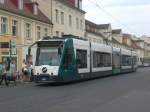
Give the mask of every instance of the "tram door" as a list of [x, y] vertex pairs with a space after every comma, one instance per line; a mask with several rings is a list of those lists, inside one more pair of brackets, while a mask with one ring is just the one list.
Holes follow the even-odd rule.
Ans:
[[112, 58], [112, 64], [113, 72], [112, 70], [113, 74], [117, 74], [121, 72], [121, 55], [120, 51], [113, 51]]

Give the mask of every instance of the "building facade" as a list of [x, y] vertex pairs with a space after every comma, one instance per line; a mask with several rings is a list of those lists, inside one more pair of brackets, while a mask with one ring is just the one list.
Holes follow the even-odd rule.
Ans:
[[85, 31], [85, 13], [82, 9], [82, 0], [33, 0], [36, 1], [39, 3], [39, 7], [46, 16], [52, 21], [53, 25], [53, 30], [52, 28], [53, 36], [63, 37], [61, 36], [69, 34], [80, 37], [84, 37]]
[[[18, 71], [19, 69], [20, 71], [23, 59], [26, 59], [27, 51], [29, 45], [38, 40], [43, 36], [50, 35], [51, 35], [51, 31], [52, 25], [51, 21], [38, 9], [38, 5], [36, 2], [32, 2], [29, 0], [5, 0], [2, 2], [0, 2], [0, 47], [0, 62], [5, 61], [6, 61], [11, 57], [16, 63]], [[16, 48], [15, 50], [15, 48], [11, 50], [12, 52], [10, 53], [10, 41], [13, 42], [13, 43]]]
[[114, 47], [123, 48], [124, 48], [123, 41], [123, 37], [122, 30], [120, 29], [113, 29], [112, 32], [112, 43]]
[[105, 39], [104, 34], [103, 36], [101, 32], [99, 32], [99, 29], [98, 25], [90, 21], [86, 20], [85, 23], [86, 28], [85, 37], [86, 39], [92, 42], [104, 44], [105, 43]]

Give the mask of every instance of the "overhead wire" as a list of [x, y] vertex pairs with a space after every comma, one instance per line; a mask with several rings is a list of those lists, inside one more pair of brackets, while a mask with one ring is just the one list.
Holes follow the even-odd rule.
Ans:
[[[109, 16], [115, 21], [117, 21], [115, 22], [119, 24], [128, 30], [130, 32], [136, 33], [137, 35], [137, 32], [128, 27], [126, 24], [124, 24], [110, 13], [107, 11], [105, 9], [100, 2], [97, 2], [97, 0], [92, 1], [94, 0], [87, 0], [94, 5], [102, 11]], [[94, 3], [94, 1], [95, 1], [95, 2]]]

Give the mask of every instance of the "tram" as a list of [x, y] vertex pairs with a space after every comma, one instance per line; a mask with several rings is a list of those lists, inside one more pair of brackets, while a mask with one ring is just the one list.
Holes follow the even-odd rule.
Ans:
[[70, 35], [64, 35], [64, 37], [62, 38], [52, 37], [54, 38], [46, 37], [38, 41], [29, 47], [28, 55], [31, 55], [32, 49], [32, 47], [36, 46], [36, 50], [34, 49], [35, 58], [34, 73], [34, 78], [35, 82], [40, 83], [62, 82], [69, 82], [74, 81], [83, 80], [100, 77], [104, 76], [113, 75], [130, 72], [135, 72], [137, 69], [137, 55], [135, 51], [117, 48], [106, 45], [95, 43], [90, 42], [86, 40], [75, 38], [74, 36]]

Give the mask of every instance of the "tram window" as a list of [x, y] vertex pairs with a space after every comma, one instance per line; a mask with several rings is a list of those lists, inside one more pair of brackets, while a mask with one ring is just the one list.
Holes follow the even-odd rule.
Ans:
[[122, 66], [130, 66], [131, 64], [131, 56], [123, 55], [122, 56]]
[[93, 67], [110, 67], [111, 65], [111, 54], [107, 53], [93, 52]]
[[88, 51], [84, 50], [77, 49], [76, 52], [76, 59], [78, 68], [87, 68], [87, 52]]

